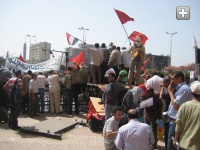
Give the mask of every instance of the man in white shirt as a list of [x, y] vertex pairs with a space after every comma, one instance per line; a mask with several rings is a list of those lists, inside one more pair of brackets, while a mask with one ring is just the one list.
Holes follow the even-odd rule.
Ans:
[[36, 81], [37, 77], [37, 76], [36, 74], [32, 74], [31, 76], [32, 78], [29, 83], [30, 96], [29, 107], [28, 113], [29, 117], [38, 116], [37, 112], [38, 110], [38, 99], [39, 101], [38, 94], [38, 90], [39, 92], [38, 88], [37, 79]]
[[147, 88], [152, 87], [157, 94], [159, 94], [161, 90], [162, 87], [159, 85], [163, 82], [163, 78], [159, 77], [157, 71], [155, 71], [152, 73], [152, 77], [147, 81], [146, 86]]
[[101, 70], [100, 66], [103, 61], [103, 52], [100, 50], [99, 45], [98, 43], [95, 43], [95, 49], [93, 48], [88, 48], [86, 45], [86, 49], [87, 49], [90, 54], [91, 52], [91, 63], [90, 61], [92, 73], [92, 78], [93, 82], [91, 83], [96, 84], [97, 82], [96, 76], [96, 72], [97, 70], [98, 80], [98, 84], [102, 83], [101, 82]]
[[138, 115], [137, 114], [137, 110], [135, 109], [130, 109], [128, 112], [128, 124], [124, 125], [125, 126], [120, 127], [116, 138], [114, 143], [118, 149], [129, 150], [150, 150], [150, 145], [154, 144], [155, 140], [154, 141], [154, 136], [151, 129], [149, 125], [142, 123], [140, 123], [137, 119]]
[[60, 80], [58, 76], [59, 75], [54, 74], [54, 72], [52, 69], [49, 73], [49, 75], [47, 79], [49, 86], [49, 90], [50, 106], [50, 112], [52, 115], [55, 111], [58, 115], [60, 112], [60, 83], [59, 85]]
[[39, 73], [39, 74], [37, 78], [38, 87], [39, 89], [39, 93], [38, 93], [40, 97], [41, 106], [40, 111], [42, 113], [44, 113], [44, 97], [45, 91], [44, 93], [46, 82], [47, 84], [47, 80], [45, 76], [40, 72]]
[[121, 63], [125, 64], [124, 65], [125, 70], [128, 72], [129, 71], [129, 67], [132, 56], [132, 54], [127, 52], [129, 51], [127, 49], [123, 49], [122, 47], [121, 54]]

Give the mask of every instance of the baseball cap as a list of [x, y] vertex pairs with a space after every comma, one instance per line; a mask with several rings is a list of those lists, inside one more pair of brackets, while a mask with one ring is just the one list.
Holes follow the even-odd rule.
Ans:
[[141, 85], [138, 85], [146, 94], [147, 90], [147, 89], [145, 85], [143, 84], [139, 84]]
[[192, 93], [200, 95], [200, 82], [196, 82], [192, 84], [190, 88]]

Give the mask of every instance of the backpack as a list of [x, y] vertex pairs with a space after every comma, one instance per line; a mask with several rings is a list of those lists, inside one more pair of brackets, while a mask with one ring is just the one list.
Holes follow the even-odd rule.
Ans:
[[12, 87], [11, 91], [10, 92], [10, 103], [18, 103], [22, 102], [22, 97], [20, 89], [17, 83], [18, 83], [18, 79], [17, 78], [13, 86]]
[[144, 55], [142, 51], [142, 43], [140, 47], [137, 47], [136, 44], [134, 44], [135, 48], [134, 53], [133, 51], [133, 56], [136, 61], [141, 61], [142, 60]]

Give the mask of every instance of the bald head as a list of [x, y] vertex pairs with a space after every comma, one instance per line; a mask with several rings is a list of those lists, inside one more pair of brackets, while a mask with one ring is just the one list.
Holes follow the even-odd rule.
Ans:
[[135, 109], [131, 109], [127, 112], [129, 113], [127, 114], [129, 119], [136, 119], [138, 116], [137, 110]]

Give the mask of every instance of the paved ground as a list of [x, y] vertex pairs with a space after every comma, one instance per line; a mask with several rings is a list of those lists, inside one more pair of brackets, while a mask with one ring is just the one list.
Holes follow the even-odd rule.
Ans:
[[[30, 134], [22, 133], [18, 131], [11, 130], [6, 123], [1, 123], [0, 121], [0, 149], [3, 150], [27, 150], [25, 149], [32, 150], [104, 150], [103, 140], [101, 132], [97, 133], [93, 132], [87, 127], [79, 125], [72, 130], [69, 131], [63, 134], [62, 139], [62, 140], [53, 139], [39, 136]], [[41, 114], [39, 117], [31, 118], [29, 118], [25, 115], [20, 115], [19, 120], [19, 126], [25, 126], [32, 125], [44, 120], [54, 117], [63, 117], [71, 119], [69, 120], [73, 120], [77, 119], [79, 121], [83, 120], [82, 121], [86, 122], [85, 115], [86, 114], [81, 114], [77, 116], [68, 116], [66, 112], [59, 115], [51, 115], [48, 113]], [[158, 148], [156, 149], [163, 150], [164, 150], [164, 145], [163, 141], [159, 141], [158, 144]]]

